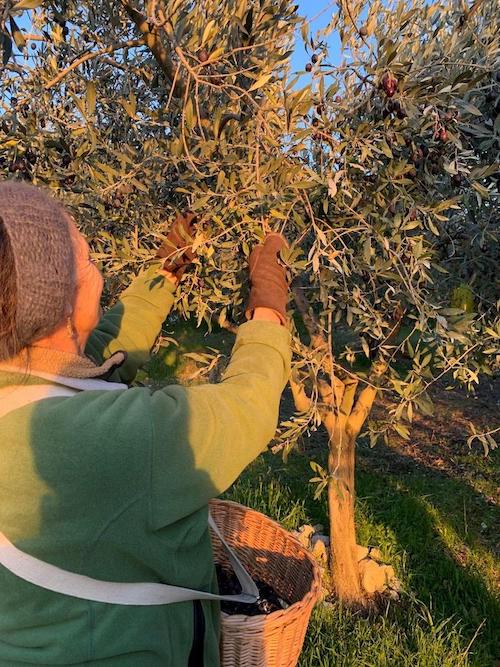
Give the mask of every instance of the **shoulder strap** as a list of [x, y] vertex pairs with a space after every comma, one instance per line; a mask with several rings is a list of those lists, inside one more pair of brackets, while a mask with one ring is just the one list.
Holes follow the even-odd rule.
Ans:
[[51, 385], [10, 385], [0, 389], [0, 418], [7, 414], [34, 402], [47, 398], [63, 396], [72, 396], [77, 393], [73, 388]]
[[14, 574], [24, 580], [48, 590], [81, 599], [105, 603], [124, 605], [147, 606], [161, 605], [194, 600], [222, 600], [252, 603], [258, 599], [258, 590], [251, 579], [251, 590], [246, 589], [242, 581], [243, 594], [224, 596], [170, 585], [154, 583], [123, 583], [99, 580], [65, 570], [31, 556], [15, 547], [4, 534], [0, 532], [0, 563]]
[[[0, 531], [0, 564], [22, 579], [49, 590], [74, 597], [99, 602], [126, 605], [160, 605], [193, 600], [220, 600], [250, 603], [256, 602], [259, 597], [258, 588], [234, 552], [225, 541], [212, 516], [209, 514], [209, 526], [221, 541], [226, 551], [242, 589], [242, 594], [223, 596], [170, 585], [154, 583], [122, 583], [99, 580], [65, 570], [38, 559], [20, 550], [12, 544], [4, 534]], [[10, 412], [36, 401], [58, 396], [73, 396], [79, 391], [74, 388], [51, 385], [16, 385], [0, 389], [0, 418]]]

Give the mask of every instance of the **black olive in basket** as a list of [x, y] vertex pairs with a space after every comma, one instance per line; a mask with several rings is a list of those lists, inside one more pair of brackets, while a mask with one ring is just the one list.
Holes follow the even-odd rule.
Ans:
[[[289, 602], [281, 600], [273, 588], [264, 582], [257, 580], [255, 582], [259, 591], [260, 596], [258, 602], [250, 604], [238, 602], [234, 602], [222, 601], [221, 606], [222, 611], [230, 615], [242, 614], [248, 616], [265, 615], [285, 609], [289, 606]], [[216, 568], [220, 595], [233, 595], [241, 593], [241, 587], [235, 574], [230, 570], [218, 564], [217, 563]]]

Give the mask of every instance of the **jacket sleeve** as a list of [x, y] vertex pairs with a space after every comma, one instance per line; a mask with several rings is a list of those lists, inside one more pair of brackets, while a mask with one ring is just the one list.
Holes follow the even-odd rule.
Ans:
[[92, 333], [86, 345], [85, 353], [100, 364], [115, 352], [122, 350], [128, 353], [127, 361], [113, 374], [112, 380], [129, 383], [133, 380], [139, 368], [147, 362], [150, 356], [150, 352], [165, 320], [171, 309], [174, 299], [175, 285], [165, 277], [158, 273], [158, 265], [155, 264], [139, 275], [122, 293], [116, 304], [103, 315], [97, 327]]
[[286, 328], [272, 322], [252, 321], [240, 326], [229, 364], [221, 382], [193, 387], [170, 386], [153, 394], [152, 513], [153, 526], [157, 529], [199, 509], [230, 486], [249, 463], [263, 451], [274, 435], [278, 419], [280, 398], [289, 376], [291, 359], [290, 334]]

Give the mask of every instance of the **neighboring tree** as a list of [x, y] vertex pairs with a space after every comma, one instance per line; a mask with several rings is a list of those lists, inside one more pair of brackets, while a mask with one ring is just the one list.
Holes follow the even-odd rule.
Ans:
[[[0, 171], [47, 184], [64, 198], [90, 240], [107, 273], [109, 298], [147, 258], [174, 209], [189, 206], [202, 218], [195, 241], [200, 256], [193, 273], [185, 277], [176, 308], [180, 314], [230, 327], [241, 318], [246, 258], [252, 245], [271, 229], [285, 233], [291, 248], [282, 255], [293, 279], [292, 328], [295, 359], [291, 384], [298, 412], [281, 425], [279, 441], [287, 452], [303, 435], [323, 424], [329, 435], [328, 469], [313, 462], [319, 492], [328, 490], [333, 579], [338, 597], [356, 606], [368, 603], [358, 571], [354, 515], [355, 443], [363, 431], [373, 445], [394, 431], [407, 438], [415, 411], [432, 412], [429, 388], [439, 378], [471, 388], [498, 367], [500, 330], [496, 285], [498, 260], [499, 39], [496, 30], [497, 2], [477, 0], [471, 7], [455, 1], [430, 5], [423, 2], [340, 1], [326, 30], [310, 38], [307, 23], [288, 0], [244, 0], [51, 2], [7, 0], [0, 11], [0, 34], [4, 65], [0, 78]], [[300, 31], [311, 57], [300, 77], [290, 72], [290, 57]], [[397, 401], [383, 422], [370, 418], [372, 405], [381, 391]], [[340, 64], [330, 63], [326, 38], [334, 32], [340, 39], [344, 56]], [[494, 432], [476, 435], [487, 449], [495, 446]], [[31, 20], [29, 32], [18, 27], [28, 14]]]

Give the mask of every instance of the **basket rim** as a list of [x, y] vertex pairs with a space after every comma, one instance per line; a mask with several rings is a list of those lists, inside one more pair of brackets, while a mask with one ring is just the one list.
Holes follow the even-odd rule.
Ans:
[[304, 607], [313, 606], [319, 599], [321, 595], [321, 574], [319, 565], [312, 554], [300, 543], [301, 542], [276, 521], [263, 513], [234, 501], [217, 498], [210, 500], [209, 506], [215, 505], [232, 507], [241, 512], [248, 513], [250, 512], [258, 515], [266, 522], [271, 524], [286, 535], [286, 539], [294, 543], [298, 550], [302, 553], [312, 566], [312, 580], [311, 587], [303, 598], [291, 604], [285, 609], [276, 611], [266, 615], [265, 614], [253, 616], [241, 614], [228, 614], [220, 612], [225, 624], [230, 623], [241, 624], [242, 619], [246, 619], [245, 624], [249, 626], [260, 625], [278, 620], [282, 617], [297, 613], [300, 606]]

